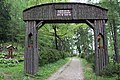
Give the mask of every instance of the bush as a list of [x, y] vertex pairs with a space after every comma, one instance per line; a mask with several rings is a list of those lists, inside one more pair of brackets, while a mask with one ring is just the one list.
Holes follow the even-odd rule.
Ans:
[[40, 51], [39, 55], [39, 59], [40, 63], [39, 61], [40, 65], [41, 66], [45, 64], [52, 63], [61, 59], [63, 59], [69, 56], [69, 53], [61, 51], [55, 50], [57, 49], [52, 49], [45, 47], [40, 47], [42, 48], [38, 51]]
[[94, 53], [92, 54], [88, 54], [90, 55], [86, 57], [86, 60], [90, 63], [94, 63], [95, 61], [95, 54]]
[[118, 76], [118, 80], [120, 80], [119, 75], [120, 77], [120, 64], [116, 63], [118, 64], [115, 64], [111, 63], [107, 65], [101, 73], [101, 75], [112, 77], [114, 76]]
[[80, 55], [81, 58], [85, 58], [85, 54], [84, 53], [80, 53], [81, 57]]
[[78, 54], [73, 54], [72, 52], [71, 57], [76, 57], [77, 55]]

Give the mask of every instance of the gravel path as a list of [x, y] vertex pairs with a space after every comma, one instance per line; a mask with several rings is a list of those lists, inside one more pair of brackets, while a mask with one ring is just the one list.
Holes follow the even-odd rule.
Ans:
[[84, 80], [83, 72], [82, 67], [82, 66], [79, 60], [75, 58], [73, 58], [59, 70], [49, 78], [46, 80]]

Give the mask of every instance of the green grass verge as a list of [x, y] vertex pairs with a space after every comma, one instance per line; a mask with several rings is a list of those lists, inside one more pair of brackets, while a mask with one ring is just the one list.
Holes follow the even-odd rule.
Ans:
[[65, 58], [67, 59], [62, 59], [54, 63], [48, 64], [42, 67], [41, 66], [39, 71], [35, 76], [36, 79], [34, 80], [44, 80], [50, 76], [54, 73], [67, 62], [68, 62], [69, 58]]
[[89, 63], [84, 59], [80, 59], [82, 63], [84, 71], [84, 76], [85, 80], [116, 80], [116, 78], [114, 77], [109, 77], [103, 76], [105, 77], [101, 76], [96, 76], [94, 72], [93, 73], [92, 65]]
[[58, 61], [53, 63], [47, 64], [39, 68], [39, 70], [36, 75], [26, 76], [24, 74], [24, 68], [23, 70], [24, 67], [23, 62], [18, 64], [18, 65], [14, 67], [10, 67], [4, 68], [0, 67], [0, 80], [44, 80], [50, 76], [55, 72], [66, 63], [68, 63], [66, 62], [70, 59], [68, 58], [64, 59], [62, 59]]

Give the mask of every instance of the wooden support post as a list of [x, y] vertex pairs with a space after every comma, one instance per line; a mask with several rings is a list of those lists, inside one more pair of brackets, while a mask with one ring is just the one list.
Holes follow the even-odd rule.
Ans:
[[26, 73], [29, 74], [35, 74], [37, 72], [38, 68], [38, 48], [37, 37], [36, 22], [34, 21], [27, 21], [26, 24], [26, 31], [25, 42], [25, 46], [24, 61], [24, 67], [25, 75]]
[[[95, 34], [95, 49], [96, 63], [95, 61], [96, 66], [95, 67], [97, 76], [98, 75], [100, 75], [100, 73], [103, 69], [108, 63], [108, 59], [107, 46], [107, 41], [105, 31], [105, 21], [103, 20], [95, 20], [95, 24], [94, 22], [95, 28], [95, 32], [94, 30]], [[99, 48], [98, 46], [98, 42], [97, 38], [100, 34], [101, 35], [101, 39], [102, 39], [103, 46], [101, 48], [101, 44]]]
[[94, 22], [95, 29], [94, 27], [94, 34], [95, 46], [95, 69], [97, 76], [99, 73], [99, 59], [98, 50], [99, 52], [98, 47], [98, 43], [97, 38], [98, 32], [98, 28], [96, 20]]
[[[108, 63], [108, 57], [107, 44], [107, 40], [105, 32], [105, 21], [103, 20], [95, 20], [94, 23], [95, 29], [94, 30], [94, 34], [95, 38], [94, 36], [95, 40], [95, 70], [97, 75], [100, 75], [100, 73], [103, 69]], [[103, 46], [101, 47], [100, 45], [98, 48], [98, 36], [101, 35]]]

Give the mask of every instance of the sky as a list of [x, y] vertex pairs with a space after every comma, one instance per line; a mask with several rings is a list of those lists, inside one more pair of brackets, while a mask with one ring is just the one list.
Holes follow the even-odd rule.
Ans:
[[[85, 3], [89, 0], [70, 0], [70, 2], [78, 2]], [[98, 0], [92, 0], [92, 2], [96, 3], [100, 1]]]

